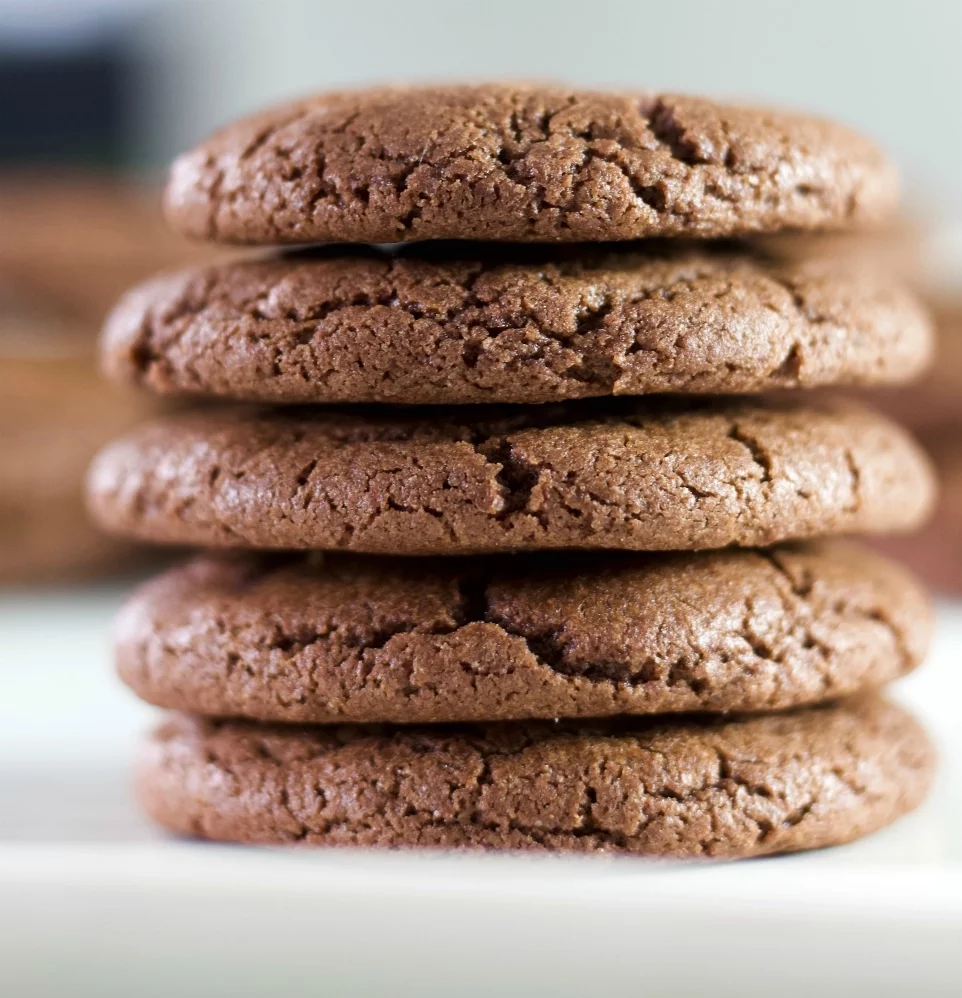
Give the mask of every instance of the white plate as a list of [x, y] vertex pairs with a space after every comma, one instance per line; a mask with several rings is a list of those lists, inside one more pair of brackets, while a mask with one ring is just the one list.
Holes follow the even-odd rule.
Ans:
[[920, 812], [860, 843], [819, 853], [722, 866], [668, 866], [636, 860], [384, 854], [338, 851], [301, 854], [177, 842], [157, 834], [133, 811], [125, 788], [125, 770], [135, 739], [153, 714], [122, 690], [109, 673], [105, 631], [120, 593], [102, 590], [4, 597], [0, 612], [0, 994], [26, 998], [33, 995], [276, 995], [287, 988], [333, 995], [434, 995], [759, 994], [895, 995], [962, 994], [962, 735], [957, 718], [962, 697], [962, 606], [943, 605], [934, 652], [925, 670], [899, 685], [898, 696], [915, 708], [939, 743], [942, 765], [936, 791]]

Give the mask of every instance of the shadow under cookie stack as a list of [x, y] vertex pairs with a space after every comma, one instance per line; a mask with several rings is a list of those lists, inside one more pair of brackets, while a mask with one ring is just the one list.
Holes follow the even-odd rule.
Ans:
[[258, 843], [609, 850], [665, 856], [739, 857], [839, 844], [887, 824], [921, 802], [934, 764], [928, 740], [912, 718], [876, 692], [921, 662], [931, 626], [927, 596], [900, 567], [833, 535], [907, 531], [926, 516], [935, 490], [927, 461], [906, 433], [878, 414], [798, 389], [904, 382], [924, 367], [932, 344], [928, 320], [909, 295], [864, 270], [779, 261], [733, 239], [786, 230], [852, 229], [881, 221], [896, 205], [893, 171], [865, 140], [827, 122], [688, 98], [649, 98], [538, 87], [477, 86], [378, 90], [319, 97], [235, 123], [174, 164], [166, 196], [167, 218], [180, 233], [224, 243], [331, 246], [166, 275], [128, 293], [108, 323], [102, 346], [109, 375], [159, 392], [234, 402], [154, 421], [104, 449], [89, 472], [89, 504], [100, 523], [124, 536], [209, 550], [136, 592], [116, 623], [116, 658], [122, 678], [146, 701], [177, 711], [149, 739], [136, 776], [141, 803], [158, 823], [189, 836]]

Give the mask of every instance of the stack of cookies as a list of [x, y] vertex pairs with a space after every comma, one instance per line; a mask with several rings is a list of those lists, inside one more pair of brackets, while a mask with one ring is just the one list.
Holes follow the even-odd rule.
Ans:
[[832, 534], [906, 531], [924, 519], [934, 497], [931, 470], [913, 440], [883, 416], [798, 389], [903, 382], [924, 367], [932, 341], [927, 319], [909, 295], [860, 268], [779, 262], [726, 240], [788, 229], [853, 229], [882, 221], [896, 205], [893, 172], [873, 146], [842, 128], [812, 119], [685, 98], [626, 96], [530, 86], [476, 86], [338, 93], [275, 110], [231, 126], [174, 164], [165, 206], [173, 227], [196, 238], [240, 244], [340, 244], [167, 275], [130, 292], [109, 321], [102, 348], [109, 375], [162, 393], [236, 402], [151, 423], [102, 450], [89, 473], [90, 507], [108, 529], [143, 540], [201, 546], [209, 552], [144, 586], [119, 617], [115, 650], [122, 678], [145, 700], [178, 711], [151, 737], [137, 775], [142, 804], [159, 823], [184, 834], [243, 842], [608, 850], [675, 856], [749, 856], [846, 842], [892, 821], [922, 800], [932, 766], [931, 748], [917, 723], [875, 691], [920, 663], [931, 623], [926, 596], [902, 569]]

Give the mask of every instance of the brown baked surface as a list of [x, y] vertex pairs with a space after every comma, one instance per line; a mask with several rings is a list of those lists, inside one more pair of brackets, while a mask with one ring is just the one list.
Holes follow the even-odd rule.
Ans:
[[378, 89], [326, 94], [271, 109], [230, 125], [173, 163], [165, 198], [167, 218], [180, 233], [199, 238], [238, 243], [385, 242], [432, 239], [475, 239], [505, 241], [609, 241], [680, 235], [715, 237], [785, 229], [845, 228], [882, 222], [893, 212], [898, 195], [896, 173], [874, 145], [840, 125], [788, 112], [735, 106], [695, 97], [593, 92], [548, 85], [485, 84]]
[[266, 726], [241, 722], [203, 722], [180, 714], [163, 725], [147, 744], [137, 772], [137, 789], [144, 808], [159, 823], [180, 834], [227, 841], [316, 845], [465, 847], [628, 852], [662, 856], [736, 858], [814, 848], [850, 841], [882, 827], [919, 804], [927, 792], [934, 763], [933, 750], [922, 728], [903, 710], [873, 696], [833, 705], [747, 719], [544, 723], [392, 729]]
[[131, 598], [115, 624], [115, 657], [121, 677], [140, 697], [160, 706], [213, 716], [302, 723], [499, 721], [699, 711], [750, 711], [782, 709], [836, 698], [879, 686], [916, 668], [926, 652], [933, 618], [924, 591], [899, 567], [848, 542], [815, 542], [765, 550], [656, 555], [550, 556], [468, 560], [382, 559], [351, 556], [201, 557], [146, 584]]
[[931, 357], [933, 333], [922, 306], [888, 277], [834, 262], [775, 265], [751, 254], [702, 249], [640, 251], [499, 247], [451, 245], [410, 248], [403, 253], [329, 251], [203, 267], [153, 279], [127, 294], [109, 318], [102, 343], [103, 366], [114, 380], [146, 385], [154, 391], [280, 403], [357, 402], [431, 403], [542, 402], [595, 396], [664, 393], [732, 394], [829, 385], [902, 383], [920, 374]]
[[216, 547], [335, 549], [392, 554], [457, 554], [553, 548], [679, 550], [761, 545], [828, 534], [908, 530], [922, 521], [933, 503], [934, 483], [927, 457], [902, 429], [868, 410], [833, 401], [802, 405], [707, 401], [651, 402], [610, 400], [535, 407], [404, 410], [220, 410], [166, 418], [137, 429], [101, 450], [88, 475], [88, 503], [100, 523], [119, 534], [155, 541]]

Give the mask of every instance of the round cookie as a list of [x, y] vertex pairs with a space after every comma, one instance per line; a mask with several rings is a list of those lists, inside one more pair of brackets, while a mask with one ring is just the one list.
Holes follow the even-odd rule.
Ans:
[[155, 391], [282, 403], [353, 402], [448, 403], [495, 402], [533, 403], [595, 396], [675, 392], [729, 394], [837, 384], [885, 384], [911, 379], [927, 365], [932, 347], [932, 329], [922, 307], [888, 278], [812, 263], [777, 266], [750, 255], [699, 250], [567, 253], [510, 249], [492, 255], [458, 246], [426, 253], [326, 253], [212, 266], [157, 278], [129, 292], [108, 321], [102, 346], [104, 368], [116, 380], [145, 384]]
[[386, 242], [434, 239], [556, 242], [611, 241], [678, 235], [717, 237], [785, 229], [845, 228], [884, 221], [895, 207], [898, 192], [895, 171], [872, 144], [842, 126], [797, 114], [729, 105], [695, 97], [579, 91], [553, 85], [487, 85], [375, 89], [327, 94], [268, 110], [230, 125], [173, 164], [165, 196], [166, 215], [176, 230], [192, 237], [237, 243]]
[[233, 559], [201, 557], [144, 585], [123, 609], [115, 625], [115, 658], [121, 677], [139, 696], [157, 705], [209, 716], [301, 723], [375, 722], [408, 723], [568, 718], [695, 711], [726, 712], [784, 709], [848, 695], [882, 685], [916, 668], [926, 652], [932, 617], [924, 591], [894, 564], [848, 543], [823, 542], [764, 550], [655, 555], [479, 560], [386, 560], [333, 556]]
[[656, 404], [627, 400], [506, 409], [488, 407], [399, 411], [277, 410], [264, 412], [226, 409], [157, 420], [103, 448], [88, 474], [88, 503], [100, 523], [116, 532], [148, 540], [214, 547], [338, 549], [391, 554], [450, 554], [555, 548], [678, 550], [764, 545], [825, 534], [906, 530], [920, 523], [933, 503], [934, 481], [926, 456], [900, 428], [868, 410], [830, 401], [808, 405], [691, 401]]
[[570, 722], [386, 729], [280, 727], [241, 722], [208, 722], [177, 715], [153, 735], [139, 764], [136, 781], [143, 808], [160, 824], [182, 834], [218, 840], [278, 844], [610, 851], [674, 857], [739, 858], [822, 847], [850, 841], [886, 825], [919, 804], [927, 792], [934, 764], [932, 747], [920, 726], [906, 712], [874, 696], [791, 712], [728, 720]]

